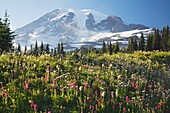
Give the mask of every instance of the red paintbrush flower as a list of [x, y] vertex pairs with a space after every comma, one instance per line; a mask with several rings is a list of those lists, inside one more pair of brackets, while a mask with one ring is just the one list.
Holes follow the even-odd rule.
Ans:
[[127, 95], [126, 97], [126, 103], [129, 103], [130, 101], [130, 99]]
[[126, 108], [124, 106], [123, 111], [124, 112], [126, 112]]

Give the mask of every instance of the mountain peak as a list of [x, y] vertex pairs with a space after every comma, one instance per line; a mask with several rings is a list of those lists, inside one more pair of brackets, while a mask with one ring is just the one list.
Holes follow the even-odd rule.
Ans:
[[143, 25], [137, 25], [133, 24], [129, 25], [125, 25], [121, 18], [116, 16], [110, 16], [94, 10], [90, 9], [85, 9], [79, 10], [63, 8], [59, 8], [57, 9], [52, 11], [44, 15], [38, 19], [25, 26], [20, 28], [15, 31], [18, 35], [14, 41], [14, 43], [19, 43], [22, 45], [33, 45], [37, 39], [38, 42], [41, 42], [48, 43], [54, 46], [59, 42], [69, 43], [74, 42], [79, 42], [83, 40], [103, 32], [120, 32], [134, 29], [135, 27], [136, 29], [141, 28], [143, 29], [148, 28]]

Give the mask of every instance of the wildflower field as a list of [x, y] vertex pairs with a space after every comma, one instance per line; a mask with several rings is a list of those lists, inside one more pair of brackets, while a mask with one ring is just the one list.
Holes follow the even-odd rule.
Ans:
[[136, 52], [132, 54], [117, 53], [112, 55], [104, 54], [106, 55], [90, 54], [82, 55], [76, 54], [52, 56], [45, 54], [40, 56], [5, 54], [0, 55], [0, 112], [3, 113], [124, 113], [122, 112], [131, 113], [170, 113], [170, 52]]

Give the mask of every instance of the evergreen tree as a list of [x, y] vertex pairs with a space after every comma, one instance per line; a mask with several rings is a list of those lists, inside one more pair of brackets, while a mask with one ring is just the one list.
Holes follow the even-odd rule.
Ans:
[[3, 20], [3, 22], [1, 18], [0, 21], [0, 52], [5, 51], [7, 51], [11, 49], [12, 47], [12, 40], [14, 39], [15, 35], [12, 34], [15, 33], [11, 31], [10, 26], [9, 20], [8, 17], [9, 17], [7, 13], [7, 12], [6, 10], [5, 15]]
[[129, 52], [133, 52], [134, 50], [133, 46], [134, 44], [133, 37], [130, 37], [129, 42], [128, 40], [128, 44], [127, 51]]
[[31, 44], [30, 49], [30, 53], [32, 56], [33, 52], [33, 48]]
[[152, 51], [152, 43], [153, 35], [151, 34], [149, 34], [147, 38], [145, 49], [147, 51]]
[[114, 44], [112, 44], [112, 49], [115, 53], [115, 49], [116, 45]]
[[170, 33], [168, 37], [168, 41], [167, 46], [169, 52], [170, 50]]
[[54, 56], [56, 56], [57, 52], [55, 47], [54, 50]]
[[107, 51], [106, 44], [103, 40], [102, 49], [102, 53], [106, 53]]
[[62, 53], [60, 51], [60, 43], [58, 43], [58, 47], [57, 48], [58, 54]]
[[41, 55], [44, 51], [44, 46], [43, 42], [41, 42], [40, 51]]
[[117, 41], [116, 44], [114, 51], [116, 53], [120, 51], [119, 44]]
[[165, 26], [167, 27], [164, 27], [162, 31], [162, 35], [161, 46], [163, 51], [167, 51], [168, 49], [168, 42], [169, 30], [169, 26]]
[[25, 44], [25, 48], [24, 51], [27, 52], [27, 46]]
[[109, 54], [112, 55], [113, 50], [111, 40], [109, 43]]
[[108, 40], [107, 43], [107, 52], [109, 52], [110, 44]]
[[18, 45], [17, 52], [20, 53], [21, 53], [21, 47], [19, 43]]
[[152, 46], [153, 50], [160, 50], [161, 48], [160, 49], [161, 40], [160, 36], [159, 31], [156, 27], [154, 30], [154, 33], [153, 37]]
[[139, 44], [139, 50], [140, 50], [144, 51], [145, 43], [144, 37], [142, 32], [141, 35], [141, 36]]
[[60, 50], [61, 54], [64, 54], [64, 48], [63, 43], [61, 43]]
[[36, 40], [34, 50], [34, 55], [37, 55], [38, 53], [38, 44]]
[[134, 41], [133, 46], [134, 51], [137, 51], [138, 47], [137, 41], [135, 37]]
[[27, 46], [25, 45], [24, 51], [24, 55], [27, 54]]
[[46, 53], [49, 54], [49, 44], [47, 44], [46, 47]]
[[53, 55], [54, 49], [51, 48], [51, 50], [50, 54]]

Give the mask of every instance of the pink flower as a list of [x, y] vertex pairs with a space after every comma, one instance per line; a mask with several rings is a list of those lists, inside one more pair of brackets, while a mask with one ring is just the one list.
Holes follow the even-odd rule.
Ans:
[[143, 101], [145, 98], [143, 95], [142, 97]]
[[111, 92], [111, 96], [113, 96], [114, 92], [112, 90]]
[[103, 102], [99, 99], [96, 101], [99, 103]]
[[136, 84], [135, 89], [138, 89], [139, 88], [138, 84]]
[[30, 106], [30, 107], [34, 107], [34, 101], [31, 101]]
[[38, 110], [37, 109], [37, 104], [34, 104], [34, 111]]
[[84, 99], [84, 103], [86, 103], [86, 99]]
[[146, 88], [145, 86], [142, 92], [146, 92]]
[[73, 87], [77, 86], [76, 82], [68, 82], [68, 85]]
[[90, 105], [89, 108], [90, 110], [92, 107], [92, 105]]
[[149, 85], [149, 88], [152, 89], [152, 85]]
[[5, 93], [5, 97], [8, 97], [10, 95], [6, 94]]
[[126, 97], [126, 102], [129, 103], [130, 101], [130, 99], [127, 95]]
[[54, 83], [53, 86], [54, 88], [56, 85], [56, 83]]
[[159, 102], [159, 105], [162, 106], [164, 104], [161, 102]]
[[50, 109], [49, 108], [47, 113], [51, 113]]
[[113, 110], [115, 106], [112, 106], [112, 108]]
[[124, 112], [126, 112], [126, 108], [124, 106], [123, 111]]
[[133, 83], [132, 82], [132, 87], [135, 88], [135, 84]]
[[86, 85], [84, 85], [84, 91], [88, 90], [87, 89]]
[[131, 87], [132, 86], [135, 90], [136, 89], [139, 87], [138, 84], [132, 83]]
[[26, 80], [24, 88], [27, 89], [28, 89], [29, 85], [29, 82], [27, 81]]
[[164, 104], [161, 102], [159, 102], [158, 106], [157, 106], [159, 110], [162, 106]]
[[121, 107], [122, 103], [123, 102], [119, 102], [119, 107]]
[[34, 108], [34, 101], [32, 100], [30, 104], [30, 107], [33, 108]]
[[92, 106], [92, 109], [94, 109], [94, 106]]
[[97, 110], [98, 107], [98, 104], [95, 105]]

